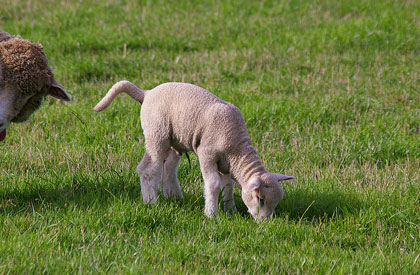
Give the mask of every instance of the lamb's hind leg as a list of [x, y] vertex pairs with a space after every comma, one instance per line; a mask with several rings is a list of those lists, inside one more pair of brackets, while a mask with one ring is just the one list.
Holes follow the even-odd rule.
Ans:
[[222, 195], [223, 193], [224, 211], [227, 212], [237, 212], [237, 211], [234, 200], [233, 189], [234, 185], [231, 177], [230, 174], [222, 174], [221, 176], [223, 188], [223, 190]]
[[177, 168], [181, 159], [181, 155], [173, 149], [169, 149], [165, 159], [164, 165], [164, 169], [163, 174], [164, 172], [162, 187], [162, 191], [165, 198], [174, 197], [182, 199], [183, 195], [180, 186], [177, 176]]
[[146, 138], [146, 152], [142, 160], [139, 165], [137, 170], [140, 177], [141, 186], [142, 190], [142, 194], [144, 203], [153, 203], [157, 200], [158, 194], [158, 190], [160, 190], [162, 185], [163, 177], [164, 159], [165, 161], [166, 154], [170, 147], [168, 142], [163, 139], [157, 139], [157, 142], [153, 140], [151, 142], [145, 134]]
[[157, 166], [157, 168], [153, 165], [152, 160], [150, 156], [146, 151], [141, 162], [137, 167], [137, 171], [140, 178], [141, 190], [144, 203], [154, 203], [157, 199], [158, 195], [159, 183], [159, 179], [161, 172]]
[[149, 116], [143, 117], [141, 123], [143, 127], [143, 131], [145, 138], [145, 143], [146, 153], [137, 170], [140, 177], [143, 199], [144, 203], [154, 203], [158, 198], [158, 190], [162, 188], [164, 164], [167, 153], [170, 148], [170, 140], [167, 131], [164, 130], [168, 128], [166, 121], [153, 114]]

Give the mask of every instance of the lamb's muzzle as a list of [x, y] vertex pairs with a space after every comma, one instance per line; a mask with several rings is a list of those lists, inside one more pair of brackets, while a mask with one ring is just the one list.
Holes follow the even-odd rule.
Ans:
[[182, 152], [194, 151], [198, 156], [204, 181], [205, 208], [204, 212], [208, 216], [214, 216], [217, 212], [219, 192], [223, 189], [223, 198], [225, 209], [235, 211], [233, 192], [233, 179], [239, 184], [242, 190], [242, 198], [252, 216], [257, 220], [262, 220], [270, 216], [278, 203], [283, 197], [283, 190], [278, 181], [290, 180], [294, 177], [266, 171], [252, 144], [247, 132], [245, 122], [238, 108], [231, 104], [222, 100], [206, 90], [195, 85], [184, 83], [167, 83], [160, 85], [149, 91], [144, 91], [127, 81], [122, 81], [115, 84], [101, 101], [95, 106], [94, 111], [100, 111], [106, 108], [119, 93], [125, 92], [142, 104], [141, 113], [141, 123], [145, 139], [146, 152], [137, 168], [140, 179], [143, 199], [144, 203], [152, 203], [156, 201], [160, 190], [165, 197], [175, 197], [182, 198], [182, 193], [177, 176], [177, 169]]

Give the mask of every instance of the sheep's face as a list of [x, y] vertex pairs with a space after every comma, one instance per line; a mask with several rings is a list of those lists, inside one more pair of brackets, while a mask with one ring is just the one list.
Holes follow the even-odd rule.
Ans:
[[270, 217], [278, 203], [283, 197], [283, 191], [282, 187], [279, 183], [279, 181], [288, 180], [294, 179], [294, 177], [275, 173], [266, 173], [261, 175], [251, 177], [246, 187], [242, 187], [242, 198], [245, 204], [248, 208], [248, 210], [255, 220], [260, 221]]
[[4, 140], [6, 133], [6, 128], [10, 122], [22, 122], [28, 119], [33, 112], [40, 106], [44, 97], [50, 95], [62, 100], [69, 101], [71, 97], [60, 84], [56, 81], [52, 72], [48, 65], [48, 61], [43, 51], [42, 45], [17, 37], [13, 37], [6, 32], [0, 31], [0, 132], [0, 141]]
[[3, 83], [0, 87], [0, 140], [3, 140], [5, 137], [5, 131], [9, 123], [19, 114], [23, 107], [26, 103], [33, 95], [28, 94], [24, 96], [20, 93], [18, 89], [12, 85]]
[[17, 123], [25, 121], [30, 117], [33, 112], [39, 108], [43, 100], [43, 98], [49, 94], [62, 100], [70, 101], [71, 98], [61, 85], [54, 80], [54, 84], [46, 86], [43, 90], [23, 93], [19, 88], [12, 84], [2, 81], [0, 70], [0, 141], [4, 140], [6, 136], [6, 129], [10, 122], [15, 122]]

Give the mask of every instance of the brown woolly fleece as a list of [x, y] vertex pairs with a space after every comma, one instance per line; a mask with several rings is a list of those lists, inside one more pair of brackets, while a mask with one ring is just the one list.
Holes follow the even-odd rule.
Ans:
[[31, 115], [35, 111], [40, 107], [44, 98], [49, 95], [64, 101], [70, 101], [71, 97], [60, 83], [55, 78], [51, 70], [48, 66], [48, 60], [43, 52], [43, 48], [40, 44], [25, 40], [18, 36], [13, 36], [6, 32], [0, 30], [0, 142], [4, 140], [6, 136], [6, 129], [11, 122], [22, 122], [27, 120]]
[[0, 67], [2, 65], [3, 77], [5, 81], [17, 86], [24, 93], [29, 93], [34, 91], [41, 92], [46, 87], [50, 86], [53, 78], [53, 74], [51, 70], [48, 66], [48, 61], [40, 44], [25, 40], [18, 37], [14, 37], [0, 36], [0, 39], [6, 37], [6, 39], [0, 41]]

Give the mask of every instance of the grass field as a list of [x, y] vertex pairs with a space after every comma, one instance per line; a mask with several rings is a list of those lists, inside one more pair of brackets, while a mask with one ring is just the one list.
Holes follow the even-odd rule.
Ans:
[[[397, 274], [420, 273], [420, 6], [417, 1], [218, 1], [140, 1], [0, 0], [0, 29], [42, 43], [56, 76], [74, 97], [74, 101], [65, 104], [49, 98], [27, 123], [10, 125], [6, 141], [0, 144], [0, 273], [136, 273], [177, 274], [246, 273], [360, 273]], [[267, 170], [296, 176], [298, 180], [283, 185], [286, 197], [277, 205], [274, 219], [258, 224], [249, 216], [237, 189], [234, 194], [239, 214], [220, 214], [215, 220], [203, 216], [203, 185], [197, 158], [192, 156], [192, 169], [184, 158], [178, 172], [185, 197], [183, 201], [161, 201], [151, 206], [142, 204], [140, 185], [135, 169], [145, 150], [139, 116], [141, 106], [126, 96], [119, 97], [108, 110], [97, 115], [90, 110], [115, 82], [126, 78], [146, 90], [167, 81], [182, 81], [197, 84], [239, 107], [245, 118], [250, 136]]]

